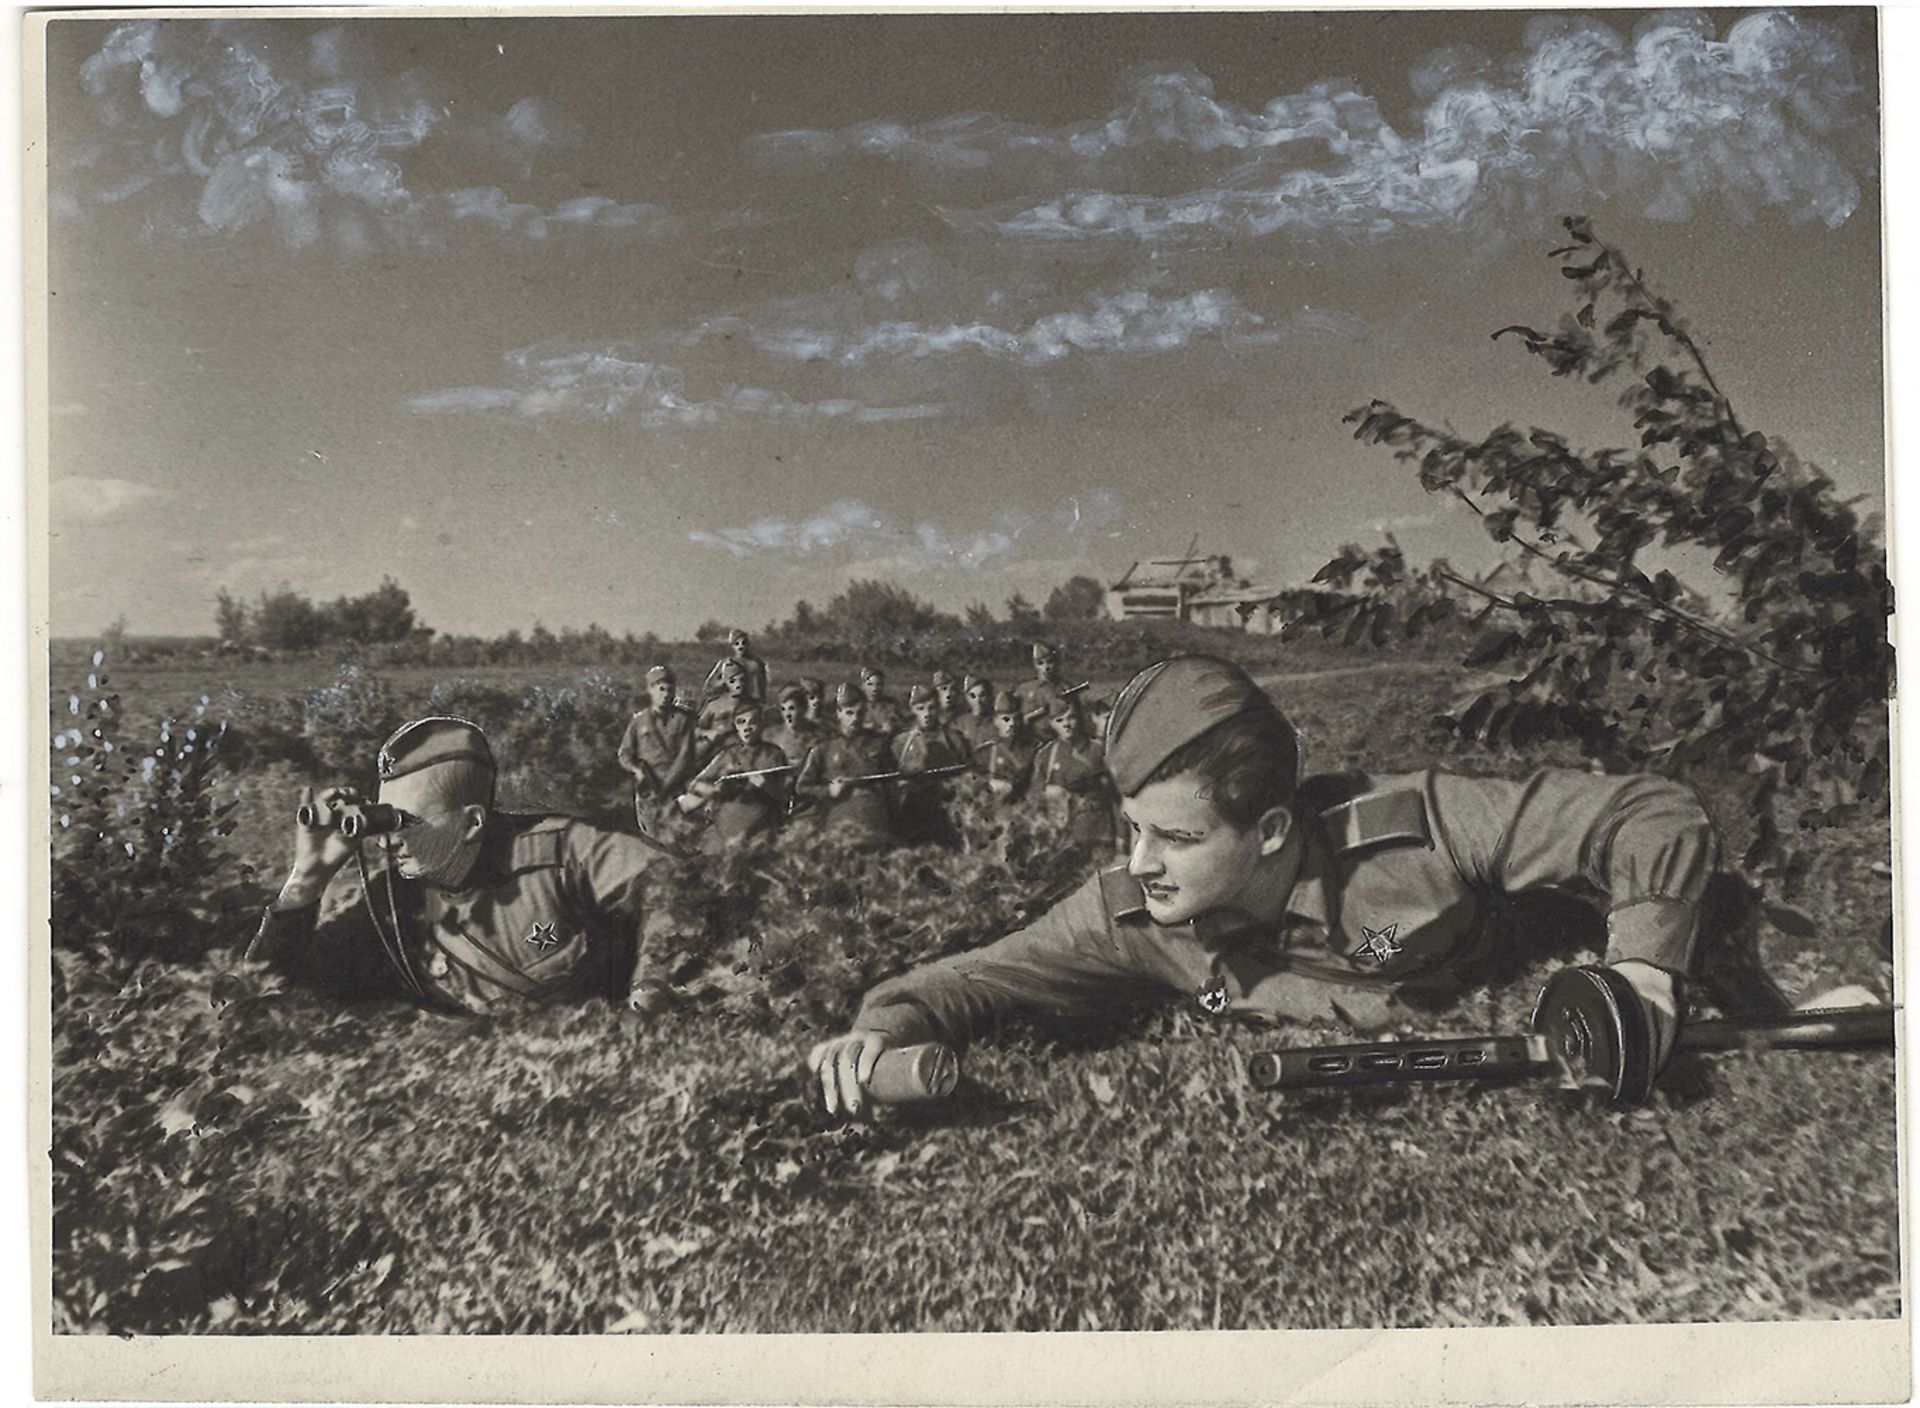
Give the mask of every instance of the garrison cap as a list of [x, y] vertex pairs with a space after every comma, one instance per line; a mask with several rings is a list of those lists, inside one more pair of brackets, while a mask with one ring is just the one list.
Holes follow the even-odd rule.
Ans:
[[1077, 716], [1079, 707], [1074, 697], [1069, 695], [1061, 695], [1052, 700], [1048, 713], [1049, 719], [1056, 719]]
[[1284, 719], [1272, 701], [1237, 664], [1220, 658], [1194, 655], [1171, 658], [1142, 670], [1121, 690], [1106, 726], [1105, 753], [1106, 766], [1121, 794], [1132, 795], [1167, 757], [1217, 724], [1246, 713], [1268, 711]]
[[835, 695], [836, 708], [846, 708], [865, 705], [866, 701], [864, 694], [856, 683], [849, 681], [844, 681], [836, 688]]
[[748, 634], [743, 628], [735, 627], [728, 631], [727, 638], [730, 643], [740, 643], [748, 640]]
[[991, 694], [993, 688], [991, 680], [986, 677], [969, 674], [964, 677], [963, 684], [964, 692], [971, 693], [974, 689], [984, 687]]
[[936, 670], [932, 673], [931, 680], [932, 686], [936, 689], [954, 685], [956, 681], [953, 675], [946, 669], [941, 668]]
[[377, 755], [377, 772], [382, 780], [393, 780], [441, 763], [464, 760], [479, 763], [491, 770], [496, 766], [484, 734], [478, 726], [468, 720], [451, 716], [432, 716], [404, 724], [385, 741]]
[[650, 667], [646, 672], [646, 679], [649, 685], [663, 681], [670, 683], [674, 683], [676, 678], [672, 669], [664, 664], [657, 664]]
[[825, 688], [824, 682], [814, 677], [802, 676], [799, 681], [799, 687], [805, 696], [824, 696]]
[[797, 702], [804, 702], [806, 695], [806, 689], [799, 683], [790, 683], [783, 686], [778, 692], [777, 698], [782, 704], [790, 701]]
[[994, 697], [992, 705], [994, 714], [1017, 714], [1021, 712], [1019, 703], [1015, 695], [1011, 691], [1001, 690]]
[[737, 701], [731, 712], [730, 717], [734, 719], [750, 714], [758, 718], [761, 712], [759, 704], [753, 699], [743, 697]]
[[1046, 660], [1057, 660], [1061, 653], [1061, 648], [1057, 643], [1035, 642], [1032, 647], [1032, 657], [1035, 663]]
[[937, 698], [932, 688], [924, 684], [914, 684], [909, 692], [908, 699], [909, 706], [913, 706], [936, 702]]
[[874, 665], [863, 665], [859, 671], [859, 680], [863, 683], [870, 680], [882, 678], [884, 673], [881, 667]]
[[744, 677], [744, 670], [737, 660], [727, 659], [719, 663], [719, 675], [722, 681], [737, 677]]

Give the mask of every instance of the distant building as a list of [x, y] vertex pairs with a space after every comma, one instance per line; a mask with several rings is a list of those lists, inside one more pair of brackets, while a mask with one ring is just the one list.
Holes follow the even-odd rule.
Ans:
[[1140, 560], [1107, 588], [1108, 615], [1112, 620], [1177, 619], [1208, 627], [1265, 634], [1278, 632], [1309, 596], [1332, 595], [1325, 588], [1253, 583], [1233, 572], [1230, 557], [1216, 556]]
[[1189, 620], [1192, 599], [1213, 588], [1237, 582], [1232, 576], [1230, 559], [1223, 556], [1138, 560], [1116, 581], [1109, 585], [1107, 593], [1108, 616], [1114, 620], [1154, 619]]

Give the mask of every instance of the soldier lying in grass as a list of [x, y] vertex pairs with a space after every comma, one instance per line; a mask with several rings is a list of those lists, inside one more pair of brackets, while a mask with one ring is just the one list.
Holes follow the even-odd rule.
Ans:
[[[495, 811], [495, 764], [483, 732], [469, 721], [443, 717], [418, 720], [397, 730], [380, 750], [378, 803], [364, 809], [350, 789], [304, 790], [290, 875], [266, 913], [246, 956], [343, 995], [396, 992], [448, 1013], [487, 1013], [523, 1004], [606, 995], [645, 1015], [665, 1006], [666, 987], [643, 973], [642, 898], [645, 873], [659, 854], [640, 839], [561, 816], [513, 816]], [[389, 866], [367, 877], [365, 908], [320, 923], [320, 900], [336, 873], [368, 845], [384, 851]], [[348, 835], [338, 820], [352, 813], [368, 834]]]
[[1113, 1012], [1144, 997], [1182, 996], [1208, 1015], [1266, 1022], [1331, 1018], [1360, 1033], [1389, 1028], [1460, 987], [1463, 971], [1492, 944], [1505, 896], [1538, 887], [1573, 888], [1601, 901], [1607, 917], [1607, 959], [1644, 1009], [1648, 1060], [1657, 1071], [1672, 1051], [1680, 1019], [1679, 983], [1691, 957], [1702, 898], [1717, 855], [1713, 829], [1694, 792], [1673, 780], [1547, 768], [1522, 781], [1474, 778], [1432, 770], [1394, 777], [1298, 779], [1298, 736], [1279, 708], [1235, 663], [1197, 655], [1162, 662], [1135, 676], [1116, 701], [1106, 732], [1106, 766], [1119, 793], [1132, 844], [1128, 862], [1104, 870], [1022, 932], [884, 982], [867, 994], [850, 1032], [814, 1046], [809, 1057], [829, 1112], [859, 1113], [876, 1060], [886, 1049], [935, 1040], [960, 1048], [1012, 1013], [1081, 1017]]

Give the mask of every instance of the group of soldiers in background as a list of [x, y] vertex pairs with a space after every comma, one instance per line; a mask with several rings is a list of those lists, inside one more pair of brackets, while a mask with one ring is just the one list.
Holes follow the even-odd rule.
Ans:
[[824, 681], [806, 676], [782, 687], [770, 703], [767, 665], [751, 654], [748, 634], [729, 632], [729, 653], [711, 668], [698, 702], [679, 696], [674, 671], [660, 663], [647, 670], [648, 704], [634, 715], [619, 746], [619, 764], [635, 778], [635, 817], [644, 835], [681, 836], [705, 814], [700, 849], [710, 853], [772, 837], [784, 824], [802, 819], [862, 849], [960, 842], [950, 809], [957, 789], [977, 789], [1001, 806], [1042, 805], [1064, 822], [1064, 844], [1093, 858], [1117, 847], [1117, 808], [1103, 764], [1101, 737], [1109, 703], [1086, 697], [1086, 685], [1065, 685], [1058, 645], [1034, 644], [1032, 677], [1005, 691], [988, 679], [937, 669], [901, 701], [887, 692], [884, 670], [869, 664], [834, 690], [830, 706]]

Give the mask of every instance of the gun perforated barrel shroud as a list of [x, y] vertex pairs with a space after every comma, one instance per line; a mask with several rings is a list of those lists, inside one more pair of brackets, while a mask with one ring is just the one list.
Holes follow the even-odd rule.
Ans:
[[1415, 1042], [1364, 1043], [1262, 1052], [1248, 1059], [1248, 1077], [1256, 1087], [1266, 1089], [1340, 1088], [1419, 1081], [1491, 1080], [1534, 1074], [1551, 1066], [1544, 1039], [1536, 1036], [1500, 1036]]

